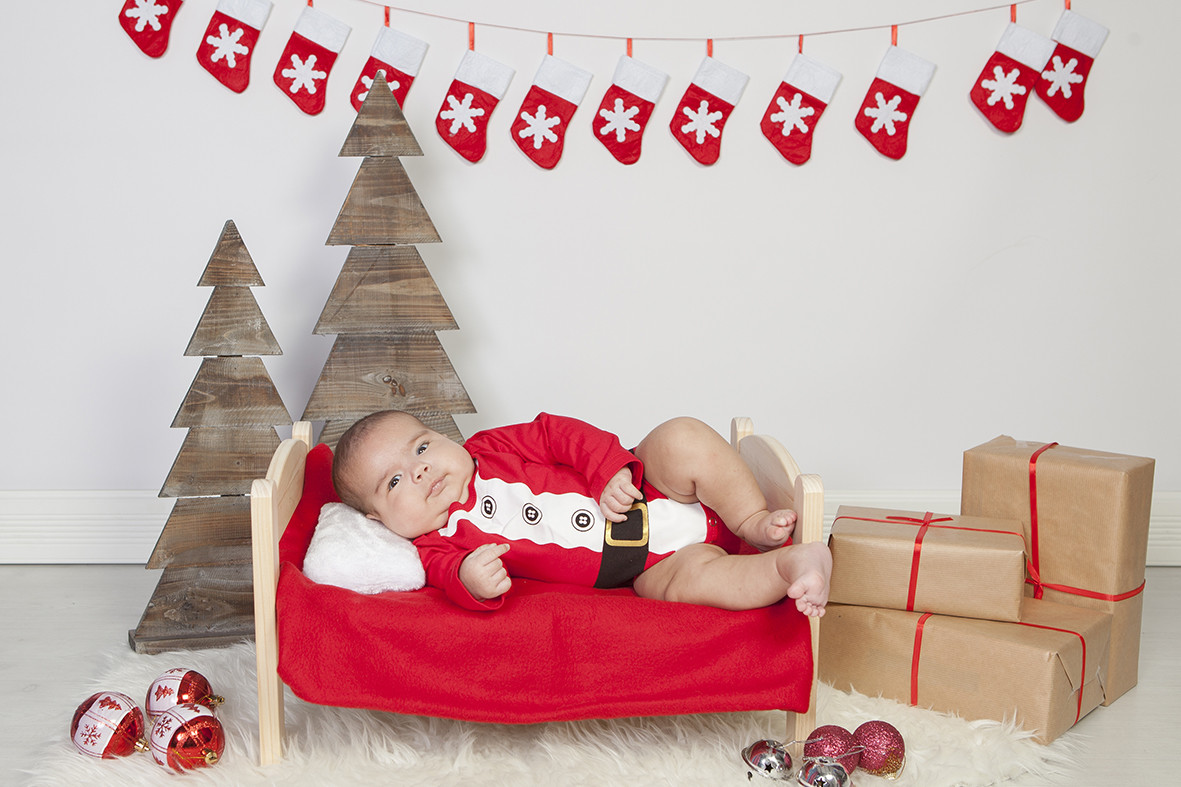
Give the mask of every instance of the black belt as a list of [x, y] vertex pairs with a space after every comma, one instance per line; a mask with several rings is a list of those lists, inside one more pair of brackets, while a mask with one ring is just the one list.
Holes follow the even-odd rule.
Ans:
[[647, 502], [642, 499], [636, 501], [629, 510], [623, 523], [606, 520], [600, 570], [593, 587], [599, 588], [613, 588], [627, 585], [644, 570], [648, 555], [649, 527]]

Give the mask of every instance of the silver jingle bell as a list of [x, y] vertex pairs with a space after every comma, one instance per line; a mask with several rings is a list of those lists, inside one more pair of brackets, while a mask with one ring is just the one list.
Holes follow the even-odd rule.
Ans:
[[797, 777], [798, 784], [804, 787], [848, 787], [852, 784], [849, 774], [844, 767], [837, 760], [825, 757], [819, 757], [805, 762]]
[[773, 740], [760, 740], [743, 749], [742, 754], [743, 760], [751, 770], [767, 778], [782, 780], [790, 780], [792, 770], [792, 760], [790, 755], [780, 742]]

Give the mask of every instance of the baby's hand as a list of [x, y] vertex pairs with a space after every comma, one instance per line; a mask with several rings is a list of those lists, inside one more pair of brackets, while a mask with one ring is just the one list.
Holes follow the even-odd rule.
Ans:
[[626, 518], [626, 514], [636, 500], [640, 499], [642, 493], [632, 483], [633, 478], [630, 468], [624, 467], [607, 484], [599, 501], [601, 510], [606, 519], [613, 522], [623, 522]]
[[501, 559], [510, 548], [509, 544], [485, 544], [476, 548], [462, 561], [459, 572], [460, 581], [476, 600], [482, 601], [501, 596], [511, 588], [511, 581]]

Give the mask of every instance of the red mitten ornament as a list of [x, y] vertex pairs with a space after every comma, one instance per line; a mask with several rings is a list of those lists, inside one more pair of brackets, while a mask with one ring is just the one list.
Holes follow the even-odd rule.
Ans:
[[511, 127], [512, 137], [517, 146], [536, 164], [545, 169], [552, 169], [560, 160], [569, 123], [585, 95], [592, 78], [591, 73], [552, 55], [545, 55]]
[[916, 107], [934, 75], [935, 65], [921, 57], [892, 45], [887, 51], [871, 84], [856, 117], [855, 127], [883, 155], [896, 160], [902, 158], [906, 152], [910, 123]]
[[840, 72], [801, 53], [794, 58], [764, 115], [760, 125], [763, 134], [786, 160], [794, 164], [803, 164], [810, 158], [815, 127], [820, 117], [829, 103], [842, 77]]
[[970, 99], [989, 122], [1002, 132], [1012, 133], [1021, 126], [1027, 102], [1055, 46], [1053, 41], [1026, 28], [1010, 23], [1004, 31], [994, 53], [988, 61], [970, 92]]
[[146, 691], [145, 708], [149, 717], [154, 718], [169, 709], [180, 704], [197, 704], [212, 709], [224, 702], [224, 698], [215, 694], [207, 678], [197, 671], [184, 668], [173, 668], [158, 677]]
[[242, 93], [249, 84], [251, 59], [260, 33], [270, 14], [273, 4], [270, 0], [219, 0], [196, 54], [198, 62], [221, 83], [234, 92]]
[[71, 721], [70, 735], [75, 746], [81, 753], [94, 757], [107, 759], [128, 755], [137, 750], [145, 748], [142, 742], [145, 728], [143, 713], [131, 698], [119, 692], [101, 692], [91, 696], [78, 706]]
[[171, 27], [176, 14], [184, 0], [125, 0], [119, 14], [119, 22], [132, 41], [148, 56], [157, 58], [164, 54], [168, 45]]
[[275, 69], [273, 77], [275, 84], [304, 112], [310, 115], [318, 114], [325, 107], [327, 80], [333, 65], [351, 30], [350, 26], [313, 7], [304, 7]]
[[1084, 91], [1091, 67], [1109, 32], [1107, 28], [1072, 11], [1065, 10], [1056, 25], [1052, 34], [1056, 46], [1048, 64], [1037, 83], [1037, 92], [1051, 109], [1060, 117], [1069, 122], [1077, 120], [1084, 112]]
[[702, 165], [711, 165], [719, 159], [722, 133], [727, 120], [741, 96], [749, 79], [747, 75], [707, 55], [700, 65], [691, 83], [683, 95], [669, 124], [674, 138]]
[[444, 141], [466, 159], [474, 163], [479, 161], [486, 151], [488, 123], [492, 112], [507, 90], [515, 70], [469, 48], [462, 59], [436, 118], [436, 129]]
[[595, 136], [617, 160], [626, 165], [635, 163], [640, 158], [642, 139], [647, 124], [669, 78], [668, 74], [624, 54], [620, 58], [611, 83], [601, 102], [597, 114], [592, 120]]
[[351, 102], [358, 113], [370, 89], [377, 71], [382, 71], [399, 107], [403, 106], [408, 91], [418, 72], [425, 57], [428, 46], [426, 42], [397, 30], [382, 26], [379, 32], [368, 59], [351, 93]]
[[177, 772], [213, 765], [219, 761], [225, 749], [225, 730], [209, 708], [199, 705], [185, 704], [172, 707], [156, 718], [149, 736], [149, 746], [154, 759], [161, 766]]

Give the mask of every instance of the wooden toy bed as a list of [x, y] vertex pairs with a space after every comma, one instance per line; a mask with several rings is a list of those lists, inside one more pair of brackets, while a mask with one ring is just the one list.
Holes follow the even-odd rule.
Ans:
[[[297, 696], [314, 703], [487, 722], [524, 723], [580, 719], [779, 709], [787, 711], [786, 742], [806, 736], [815, 726], [815, 658], [818, 653], [818, 620], [806, 618], [788, 601], [761, 609], [738, 612], [638, 598], [629, 588], [599, 590], [516, 579], [504, 606], [494, 613], [463, 611], [434, 589], [366, 595], [309, 581], [300, 571], [322, 504], [336, 500], [330, 481], [331, 452], [323, 443], [312, 450], [311, 425], [301, 421], [275, 452], [265, 479], [254, 480], [251, 492], [261, 765], [280, 760], [284, 721], [282, 683], [287, 683]], [[754, 434], [750, 419], [734, 418], [730, 438], [754, 472], [772, 508], [792, 508], [799, 514], [796, 542], [821, 540], [824, 490], [819, 476], [802, 474], [790, 454], [772, 437]]]

